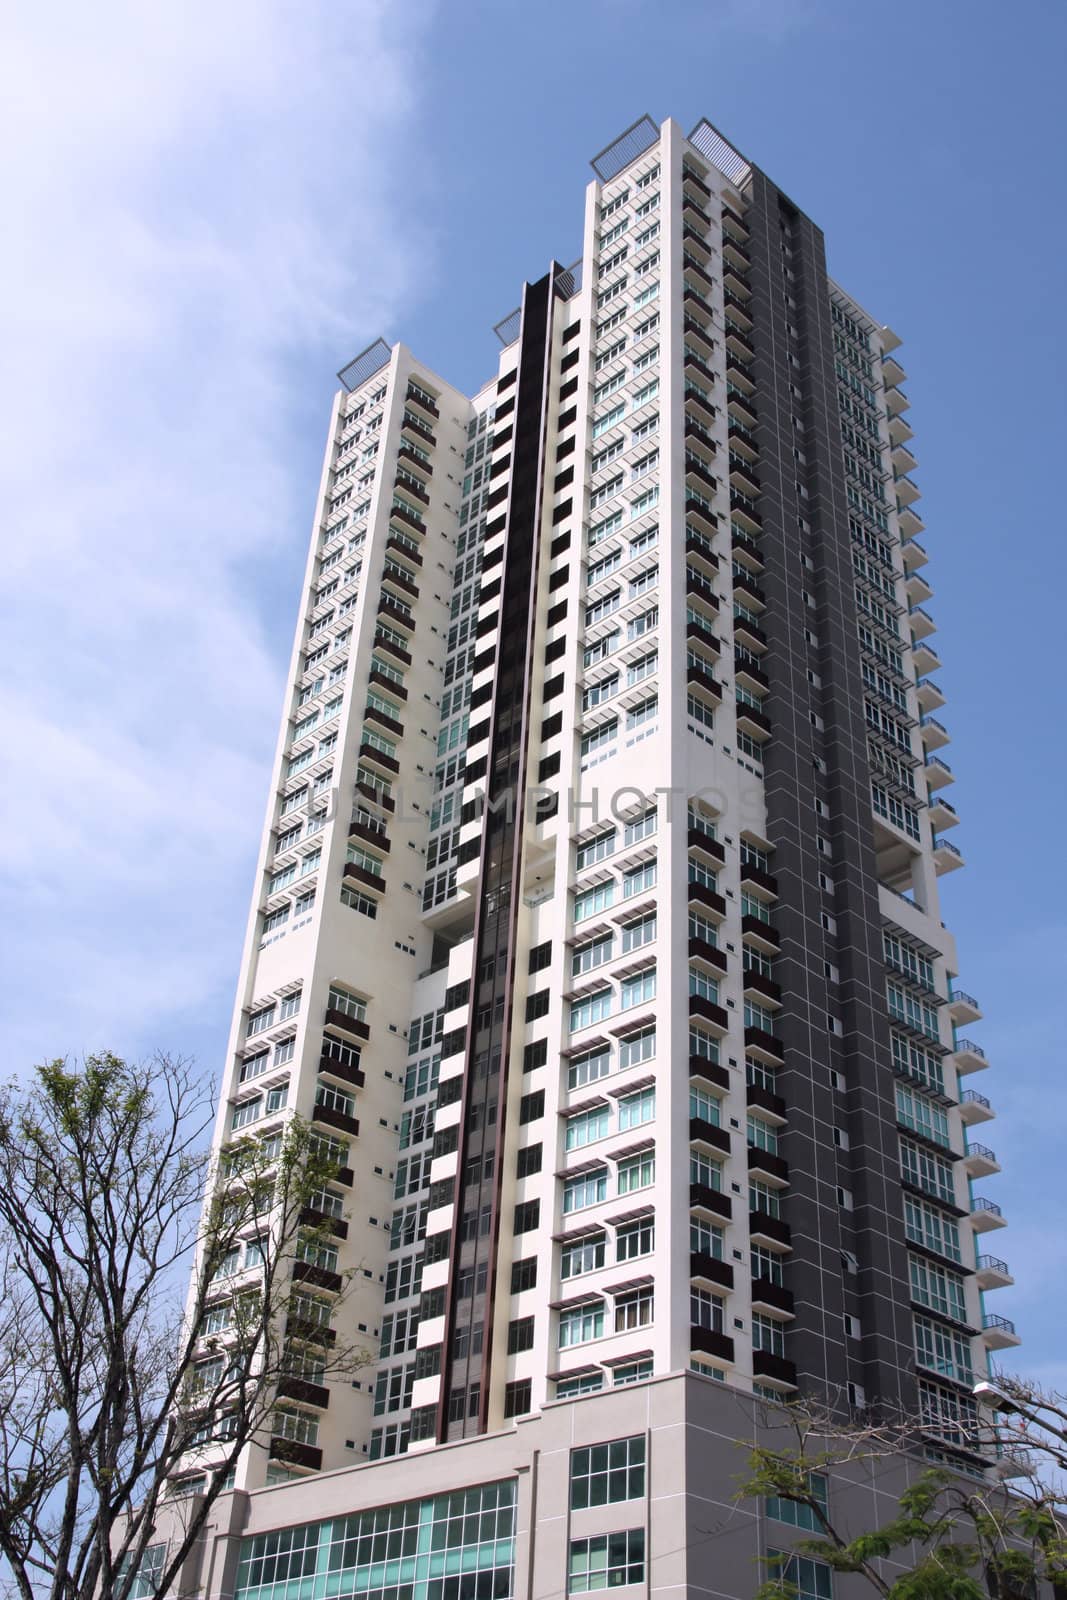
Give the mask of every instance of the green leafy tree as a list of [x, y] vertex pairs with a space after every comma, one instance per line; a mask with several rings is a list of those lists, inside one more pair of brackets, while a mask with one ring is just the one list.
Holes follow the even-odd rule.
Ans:
[[137, 1588], [162, 1501], [191, 1472], [204, 1492], [171, 1502], [182, 1532], [167, 1545], [166, 1567], [152, 1575], [156, 1595], [171, 1590], [237, 1457], [248, 1442], [269, 1440], [275, 1403], [287, 1384], [354, 1370], [367, 1360], [366, 1350], [341, 1343], [315, 1312], [330, 1303], [315, 1291], [333, 1277], [313, 1265], [338, 1224], [323, 1213], [321, 1196], [338, 1172], [336, 1157], [295, 1117], [269, 1140], [245, 1136], [228, 1146], [216, 1171], [207, 1147], [214, 1096], [185, 1061], [162, 1055], [141, 1065], [102, 1053], [75, 1067], [60, 1059], [38, 1069], [29, 1088], [0, 1091], [0, 1554], [18, 1600], [126, 1600]]
[[776, 1498], [806, 1509], [802, 1520], [817, 1531], [793, 1543], [792, 1551], [767, 1558], [768, 1576], [758, 1589], [754, 1600], [792, 1600], [797, 1595], [795, 1555], [817, 1559], [836, 1573], [856, 1576], [886, 1600], [1026, 1600], [1034, 1600], [1041, 1582], [1067, 1586], [1067, 1527], [1055, 1492], [1031, 1481], [1022, 1495], [1000, 1485], [974, 1482], [941, 1467], [925, 1470], [901, 1492], [895, 1514], [877, 1527], [858, 1530], [841, 1526], [819, 1490], [819, 1479], [846, 1464], [899, 1455], [916, 1443], [916, 1423], [846, 1430], [799, 1407], [790, 1408], [796, 1443], [776, 1448], [760, 1445], [750, 1452], [748, 1473], [738, 1498]]

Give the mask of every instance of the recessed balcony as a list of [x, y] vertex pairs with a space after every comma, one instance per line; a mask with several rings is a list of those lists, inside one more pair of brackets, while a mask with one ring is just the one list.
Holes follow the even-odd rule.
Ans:
[[955, 988], [948, 1004], [948, 1012], [955, 1026], [964, 1026], [981, 1020], [983, 1015], [979, 1004], [975, 998], [966, 992]]
[[929, 814], [931, 825], [935, 832], [939, 834], [948, 828], [958, 825], [959, 817], [955, 807], [942, 797], [934, 796], [929, 803]]
[[963, 1158], [963, 1166], [971, 1178], [980, 1178], [997, 1174], [1002, 1170], [994, 1152], [989, 1147], [979, 1144], [969, 1144]]
[[965, 1075], [972, 1072], [986, 1069], [989, 1065], [987, 1055], [983, 1048], [970, 1039], [963, 1038], [956, 1041], [953, 1054], [958, 1073]]
[[1014, 1278], [1007, 1263], [996, 1256], [985, 1254], [979, 1254], [976, 1259], [976, 1281], [979, 1288], [984, 1291], [1002, 1287], [1009, 1287], [1015, 1282]]
[[913, 641], [923, 639], [936, 632], [936, 624], [927, 612], [917, 606], [910, 612], [909, 620]]
[[936, 872], [939, 876], [964, 866], [965, 862], [961, 851], [950, 841], [935, 837], [933, 841], [933, 860]]
[[961, 1121], [968, 1126], [994, 1119], [996, 1114], [989, 1099], [973, 1089], [967, 1089], [962, 1092], [959, 1106]]
[[1020, 1345], [1021, 1341], [1011, 1320], [998, 1315], [986, 1313], [983, 1318], [982, 1338], [988, 1349], [1004, 1349]]
[[1007, 1225], [1000, 1206], [984, 1197], [973, 1197], [970, 1218], [972, 1226], [976, 1232], [991, 1231]]

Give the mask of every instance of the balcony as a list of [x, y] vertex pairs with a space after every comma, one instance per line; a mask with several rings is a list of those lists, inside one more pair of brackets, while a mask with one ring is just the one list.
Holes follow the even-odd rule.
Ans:
[[933, 859], [936, 872], [939, 876], [962, 867], [965, 863], [962, 853], [957, 846], [946, 840], [935, 838], [933, 842]]
[[889, 434], [891, 443], [895, 445], [905, 443], [914, 437], [913, 432], [905, 417], [900, 415], [889, 418]]
[[747, 365], [736, 353], [727, 350], [727, 381], [748, 396], [755, 394], [756, 390], [755, 379], [748, 369]]
[[293, 1262], [292, 1278], [295, 1283], [305, 1283], [334, 1294], [339, 1294], [343, 1287], [344, 1281], [341, 1273], [300, 1260]]
[[730, 1264], [710, 1255], [705, 1252], [692, 1252], [690, 1256], [690, 1278], [696, 1280], [700, 1280], [716, 1286], [730, 1289], [734, 1288], [734, 1278], [733, 1269]]
[[686, 637], [688, 644], [698, 650], [705, 651], [710, 655], [717, 658], [720, 653], [720, 642], [708, 627], [702, 625], [694, 619], [689, 619], [686, 624]]
[[732, 573], [732, 587], [734, 596], [742, 601], [748, 609], [760, 614], [766, 609], [766, 598], [763, 590], [745, 571], [735, 568]]
[[322, 1469], [323, 1453], [320, 1448], [289, 1439], [278, 1437], [271, 1437], [269, 1452], [270, 1458], [291, 1465], [317, 1472]]
[[954, 1058], [957, 1070], [961, 1074], [982, 1070], [988, 1067], [988, 1060], [984, 1049], [969, 1039], [958, 1039], [954, 1048]]
[[896, 386], [890, 386], [886, 391], [885, 398], [888, 417], [898, 417], [902, 412], [910, 407], [910, 401], [904, 392]]
[[762, 1277], [752, 1278], [751, 1286], [752, 1308], [754, 1312], [765, 1312], [777, 1317], [792, 1319], [794, 1315], [794, 1298], [792, 1292], [772, 1280]]
[[968, 1126], [995, 1119], [996, 1114], [989, 1099], [973, 1089], [966, 1089], [960, 1096], [960, 1111], [961, 1121]]
[[730, 486], [753, 504], [756, 496], [760, 493], [760, 478], [750, 459], [730, 449], [729, 458]]
[[412, 529], [421, 535], [425, 535], [428, 527], [421, 517], [409, 510], [404, 506], [393, 504], [390, 509], [389, 515], [390, 521], [398, 522], [404, 526]]
[[931, 825], [936, 833], [942, 833], [945, 829], [958, 825], [959, 817], [955, 807], [942, 797], [934, 795], [929, 802], [929, 814]]
[[[713, 612], [717, 612], [719, 608], [719, 601], [711, 584], [699, 574], [687, 566], [686, 573], [686, 593], [689, 598], [696, 600], [706, 606]], [[687, 503], [687, 513], [689, 509], [689, 503]]]
[[410, 494], [428, 507], [431, 502], [422, 479], [415, 483], [413, 474], [408, 474], [404, 468], [394, 479], [394, 487], [398, 489], [404, 494]]
[[690, 906], [694, 905], [705, 911], [710, 912], [721, 920], [725, 918], [727, 909], [725, 899], [714, 890], [702, 882], [691, 879], [688, 884], [687, 899]]
[[921, 497], [921, 492], [911, 479], [902, 475], [894, 475], [894, 486], [898, 508], [902, 509], [912, 504]]
[[976, 1232], [990, 1231], [1007, 1225], [1000, 1205], [983, 1197], [973, 1197], [970, 1219], [972, 1226]]
[[691, 1019], [698, 1019], [722, 1038], [729, 1030], [729, 1015], [725, 1008], [703, 995], [690, 993], [688, 1013]]
[[709, 1355], [723, 1361], [730, 1363], [734, 1362], [734, 1340], [728, 1336], [712, 1329], [695, 1325], [691, 1326], [690, 1347], [693, 1352]]
[[405, 402], [415, 406], [423, 413], [436, 421], [440, 419], [440, 412], [432, 396], [418, 385], [410, 380], [405, 395]]
[[786, 1388], [796, 1388], [796, 1369], [794, 1363], [785, 1358], [764, 1350], [753, 1350], [752, 1356], [753, 1364], [753, 1377]]
[[727, 289], [724, 293], [724, 306], [732, 318], [740, 318], [739, 325], [744, 333], [752, 329], [752, 320], [746, 300]]
[[928, 790], [934, 790], [954, 782], [954, 775], [950, 766], [940, 758], [932, 757], [926, 757], [925, 768]]
[[763, 1244], [773, 1248], [791, 1248], [791, 1231], [788, 1224], [780, 1218], [759, 1210], [752, 1210], [749, 1215], [749, 1233], [750, 1241], [755, 1244]]
[[390, 736], [398, 739], [402, 737], [404, 732], [403, 724], [373, 704], [366, 704], [364, 712], [364, 723], [369, 722], [381, 728]]
[[392, 596], [383, 591], [380, 596], [377, 608], [378, 616], [384, 619], [387, 625], [405, 630], [409, 634], [413, 633], [416, 625], [415, 620], [406, 607], [397, 602]]
[[[370, 1039], [370, 1026], [365, 1020], [337, 1007], [327, 1006], [324, 1016], [324, 1025], [364, 1041]], [[355, 832], [355, 825], [350, 830], [350, 835]]]
[[365, 867], [355, 862], [345, 862], [343, 870], [343, 876], [346, 883], [354, 883], [376, 894], [384, 895], [386, 891], [386, 881], [379, 875], [369, 870]]
[[727, 389], [728, 414], [731, 419], [740, 420], [746, 428], [754, 428], [758, 422], [758, 413], [753, 401], [748, 393], [728, 384]]
[[895, 386], [905, 381], [907, 376], [903, 368], [892, 356], [883, 359], [883, 379], [886, 386]]
[[1015, 1280], [1006, 1262], [992, 1255], [979, 1254], [976, 1259], [976, 1281], [980, 1289], [985, 1291], [997, 1288], [1011, 1286]]
[[414, 450], [409, 443], [402, 441], [397, 452], [397, 461], [405, 463], [409, 468], [427, 480], [433, 475], [433, 464], [426, 460]]
[[686, 417], [684, 428], [684, 436], [688, 446], [702, 456], [705, 460], [709, 460], [718, 453], [718, 443], [709, 430], [696, 420], [690, 417]]
[[691, 1208], [708, 1212], [715, 1216], [730, 1219], [732, 1215], [732, 1205], [729, 1197], [703, 1183], [689, 1183], [689, 1203]]
[[697, 288], [706, 295], [714, 289], [714, 278], [706, 271], [706, 260], [701, 260], [683, 250], [683, 279]]
[[278, 1397], [291, 1399], [299, 1403], [323, 1410], [328, 1409], [330, 1396], [328, 1388], [324, 1385], [293, 1376], [284, 1376], [279, 1382], [277, 1390]]
[[946, 699], [938, 685], [931, 678], [923, 678], [918, 683], [916, 687], [918, 703], [924, 718], [930, 713], [943, 707], [946, 703]]
[[409, 434], [429, 448], [434, 448], [437, 442], [436, 437], [430, 428], [405, 410], [402, 423], [402, 433]]
[[905, 543], [902, 550], [902, 557], [905, 571], [909, 573], [927, 564], [929, 558], [925, 547], [915, 540]]
[[768, 648], [768, 640], [766, 634], [754, 623], [744, 616], [734, 616], [734, 631], [735, 641], [743, 645], [752, 653], [763, 654]]
[[748, 1145], [747, 1150], [747, 1163], [749, 1175], [777, 1186], [786, 1186], [789, 1182], [789, 1166], [785, 1158], [754, 1145]]
[[992, 1350], [1017, 1347], [1021, 1341], [1011, 1320], [998, 1315], [986, 1313], [983, 1318], [982, 1338], [987, 1348]]
[[682, 211], [683, 221], [687, 221], [698, 229], [707, 230], [711, 224], [710, 216], [697, 202], [691, 194], [683, 194], [683, 202]]
[[939, 656], [931, 644], [926, 640], [916, 643], [913, 647], [913, 658], [918, 674], [923, 675], [940, 668], [942, 664]]
[[338, 1110], [332, 1106], [321, 1104], [316, 1104], [312, 1113], [312, 1121], [352, 1136], [358, 1136], [360, 1125], [358, 1119]]
[[692, 528], [687, 528], [685, 547], [686, 555], [692, 558], [704, 570], [704, 574], [709, 577], [718, 571], [720, 564], [719, 559], [712, 549], [706, 535]]
[[412, 654], [382, 633], [376, 633], [373, 640], [375, 650], [380, 650], [393, 657], [404, 665], [411, 667], [413, 660]]
[[745, 270], [734, 261], [726, 259], [723, 264], [723, 281], [724, 291], [748, 301], [751, 297], [751, 289]]
[[767, 954], [772, 955], [779, 954], [781, 947], [780, 938], [775, 927], [761, 918], [745, 913], [742, 917], [742, 935], [746, 942]]
[[689, 827], [687, 837], [689, 850], [702, 853], [705, 857], [719, 865], [724, 865], [726, 860], [726, 853], [722, 844], [717, 840], [709, 836], [702, 828]]
[[682, 236], [685, 246], [699, 253], [704, 262], [710, 259], [711, 249], [706, 236], [706, 230], [699, 230], [683, 217]]
[[360, 762], [375, 768], [390, 775], [397, 775], [401, 769], [398, 760], [365, 741], [360, 744], [359, 753]]
[[740, 881], [743, 887], [756, 890], [757, 898], [776, 898], [778, 894], [777, 879], [771, 874], [750, 861], [742, 860], [740, 868]]
[[905, 584], [905, 593], [910, 607], [920, 606], [933, 598], [934, 591], [921, 572], [914, 571], [908, 574]]
[[731, 1139], [728, 1131], [700, 1117], [691, 1117], [689, 1121], [689, 1138], [691, 1142], [699, 1142], [728, 1155], [731, 1153]]
[[927, 637], [936, 631], [936, 625], [931, 617], [919, 606], [910, 612], [909, 621], [913, 639], [917, 640]]
[[963, 1158], [963, 1166], [972, 1178], [980, 1178], [996, 1174], [1002, 1170], [994, 1152], [985, 1145], [969, 1144]]
[[983, 1014], [977, 1000], [966, 992], [959, 989], [954, 989], [949, 1002], [948, 1010], [954, 1025], [961, 1026], [973, 1023], [982, 1019]]
[[735, 651], [735, 681], [738, 686], [749, 688], [752, 692], [765, 694], [770, 692], [770, 681], [766, 673], [745, 655]]
[[708, 470], [705, 460], [695, 453], [686, 451], [685, 460], [685, 474], [687, 480], [692, 479], [698, 486], [702, 486], [710, 493], [715, 493], [719, 485], [716, 479]]
[[898, 520], [901, 536], [904, 541], [910, 541], [924, 531], [925, 524], [912, 507], [903, 507], [898, 514]]
[[947, 730], [941, 722], [931, 716], [923, 716], [920, 723], [922, 742], [927, 752], [942, 748], [950, 742], [950, 736]]
[[774, 1065], [784, 1064], [785, 1058], [783, 1045], [777, 1037], [763, 1029], [747, 1026], [744, 1031], [745, 1049], [755, 1057]]
[[743, 991], [746, 998], [750, 998], [773, 1007], [781, 1007], [781, 987], [771, 979], [748, 967], [743, 973]]
[[736, 724], [738, 731], [759, 742], [764, 742], [772, 736], [772, 726], [769, 718], [763, 712], [738, 699], [736, 703]]
[[781, 1097], [757, 1082], [746, 1085], [746, 1106], [760, 1110], [766, 1120], [778, 1126], [783, 1126], [786, 1122], [786, 1103]]
[[699, 1079], [709, 1083], [726, 1092], [731, 1088], [731, 1079], [727, 1069], [703, 1056], [691, 1055], [689, 1059], [689, 1080]]
[[329, 1076], [351, 1087], [360, 1088], [365, 1087], [366, 1075], [364, 1071], [356, 1062], [324, 1053], [320, 1058], [318, 1070], [321, 1075]]

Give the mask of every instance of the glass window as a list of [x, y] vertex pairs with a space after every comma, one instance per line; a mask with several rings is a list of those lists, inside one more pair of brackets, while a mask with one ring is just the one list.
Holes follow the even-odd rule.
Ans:
[[566, 1150], [581, 1148], [606, 1136], [609, 1129], [609, 1108], [604, 1106], [577, 1113], [566, 1120]]
[[602, 1267], [605, 1261], [606, 1238], [603, 1234], [587, 1237], [562, 1246], [561, 1254], [560, 1277], [565, 1280], [579, 1276]]
[[581, 1306], [566, 1309], [560, 1313], [558, 1345], [561, 1349], [602, 1337], [604, 1333], [605, 1315], [603, 1301], [595, 1301]]
[[645, 1492], [646, 1440], [644, 1434], [572, 1450], [570, 1468], [570, 1505], [572, 1510], [642, 1498]]
[[598, 1168], [591, 1172], [579, 1174], [564, 1182], [563, 1212], [567, 1214], [603, 1201], [607, 1196], [607, 1168]]
[[635, 1094], [623, 1097], [619, 1103], [619, 1130], [623, 1131], [643, 1125], [653, 1120], [656, 1112], [656, 1095], [654, 1086], [649, 1086]]
[[645, 1582], [645, 1536], [643, 1528], [585, 1539], [575, 1539], [570, 1542], [568, 1592], [573, 1594]]

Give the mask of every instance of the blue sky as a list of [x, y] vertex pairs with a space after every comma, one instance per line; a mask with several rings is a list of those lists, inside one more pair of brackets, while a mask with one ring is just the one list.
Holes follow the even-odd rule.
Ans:
[[903, 338], [940, 652], [965, 871], [945, 882], [946, 919], [959, 935], [962, 986], [981, 999], [988, 1019], [974, 1029], [994, 1064], [976, 1083], [1000, 1113], [978, 1133], [1004, 1160], [1005, 1174], [978, 1186], [1004, 1205], [1012, 1227], [987, 1241], [1015, 1267], [1019, 1286], [990, 1298], [1026, 1335], [1018, 1367], [1067, 1388], [1062, 1339], [1067, 1232], [1059, 1168], [1067, 1092], [1057, 997], [1065, 978], [1059, 658], [1064, 562], [1052, 464], [1063, 455], [1063, 92], [1067, 10], [1058, 0], [902, 0], [883, 8], [842, 0], [404, 0], [400, 3], [242, 0], [176, 7], [31, 5], [9, 8], [0, 58], [0, 172], [5, 200], [0, 296], [6, 376], [0, 446], [6, 529], [4, 724], [5, 1062], [12, 1072], [60, 1052], [178, 1050], [220, 1068], [335, 369], [379, 333], [402, 338], [458, 387], [478, 387], [495, 365], [492, 324], [517, 303], [522, 279], [578, 254], [588, 159], [645, 110], [688, 127], [705, 114], [826, 230], [832, 273]]

